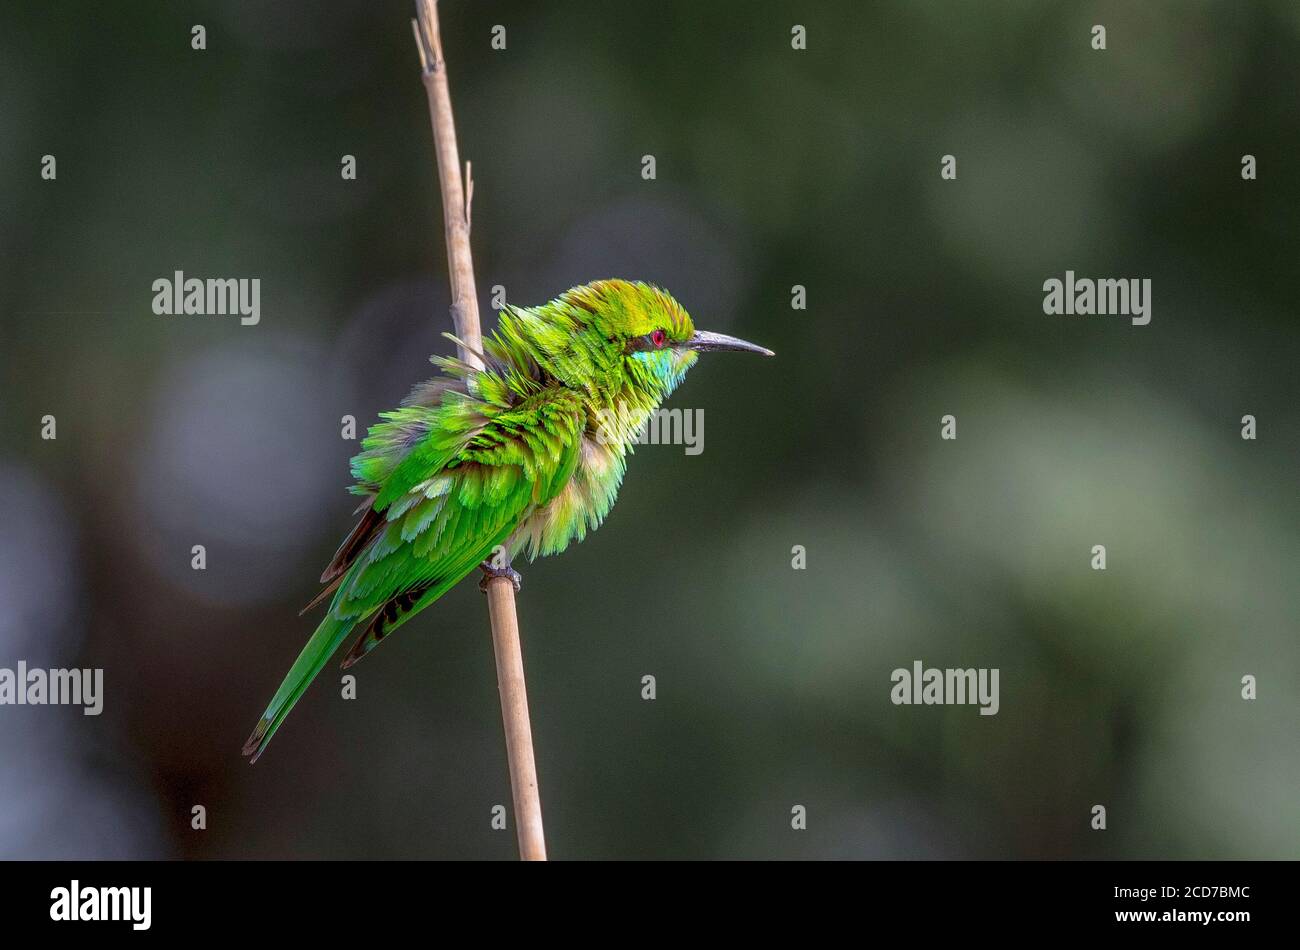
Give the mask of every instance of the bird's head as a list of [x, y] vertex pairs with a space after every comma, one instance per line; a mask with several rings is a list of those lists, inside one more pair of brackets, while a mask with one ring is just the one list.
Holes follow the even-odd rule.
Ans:
[[602, 280], [571, 289], [560, 298], [561, 302], [586, 313], [586, 332], [622, 358], [629, 371], [668, 392], [677, 384], [700, 352], [731, 351], [773, 356], [771, 350], [725, 334], [695, 329], [691, 316], [669, 293], [649, 284], [619, 280]]

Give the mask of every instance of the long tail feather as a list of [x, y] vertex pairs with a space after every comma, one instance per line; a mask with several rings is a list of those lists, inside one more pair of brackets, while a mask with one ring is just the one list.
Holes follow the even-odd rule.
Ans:
[[281, 724], [310, 684], [355, 625], [355, 619], [341, 620], [328, 615], [311, 637], [292, 666], [242, 750], [243, 755], [252, 757], [250, 762], [256, 762]]

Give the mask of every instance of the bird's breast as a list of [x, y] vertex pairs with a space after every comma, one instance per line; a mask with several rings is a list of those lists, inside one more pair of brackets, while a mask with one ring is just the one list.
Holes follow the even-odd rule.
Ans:
[[589, 433], [583, 435], [577, 464], [568, 482], [549, 502], [538, 507], [524, 519], [510, 542], [511, 555], [524, 550], [531, 558], [559, 553], [575, 540], [581, 541], [588, 532], [596, 529], [612, 507], [626, 467], [625, 448], [621, 443], [606, 442]]

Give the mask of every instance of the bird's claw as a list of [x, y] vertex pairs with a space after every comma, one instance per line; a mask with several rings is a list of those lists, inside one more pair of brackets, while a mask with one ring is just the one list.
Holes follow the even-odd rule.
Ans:
[[486, 594], [492, 580], [498, 577], [508, 578], [512, 583], [516, 593], [520, 591], [522, 579], [520, 574], [508, 565], [500, 568], [493, 566], [487, 561], [479, 566], [484, 576], [480, 579], [479, 586], [481, 592]]

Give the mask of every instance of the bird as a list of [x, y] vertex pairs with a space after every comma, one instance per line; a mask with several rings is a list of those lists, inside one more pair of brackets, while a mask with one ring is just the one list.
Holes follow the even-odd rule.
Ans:
[[511, 564], [522, 553], [531, 559], [560, 553], [600, 525], [614, 505], [638, 431], [676, 388], [702, 352], [733, 351], [773, 356], [772, 350], [720, 333], [696, 330], [688, 312], [666, 290], [644, 282], [609, 278], [574, 287], [542, 306], [502, 308], [496, 330], [474, 351], [452, 334], [444, 335], [481, 361], [481, 368], [461, 357], [431, 356], [440, 373], [414, 387], [396, 410], [381, 413], [351, 461], [352, 493], [362, 497], [358, 520], [319, 578], [323, 588], [302, 613], [328, 600], [327, 613], [290, 668], [241, 752], [255, 763], [299, 699], [351, 632], [360, 631], [342, 663], [345, 670], [478, 568], [483, 590], [493, 577], [508, 577], [519, 590], [520, 577]]

